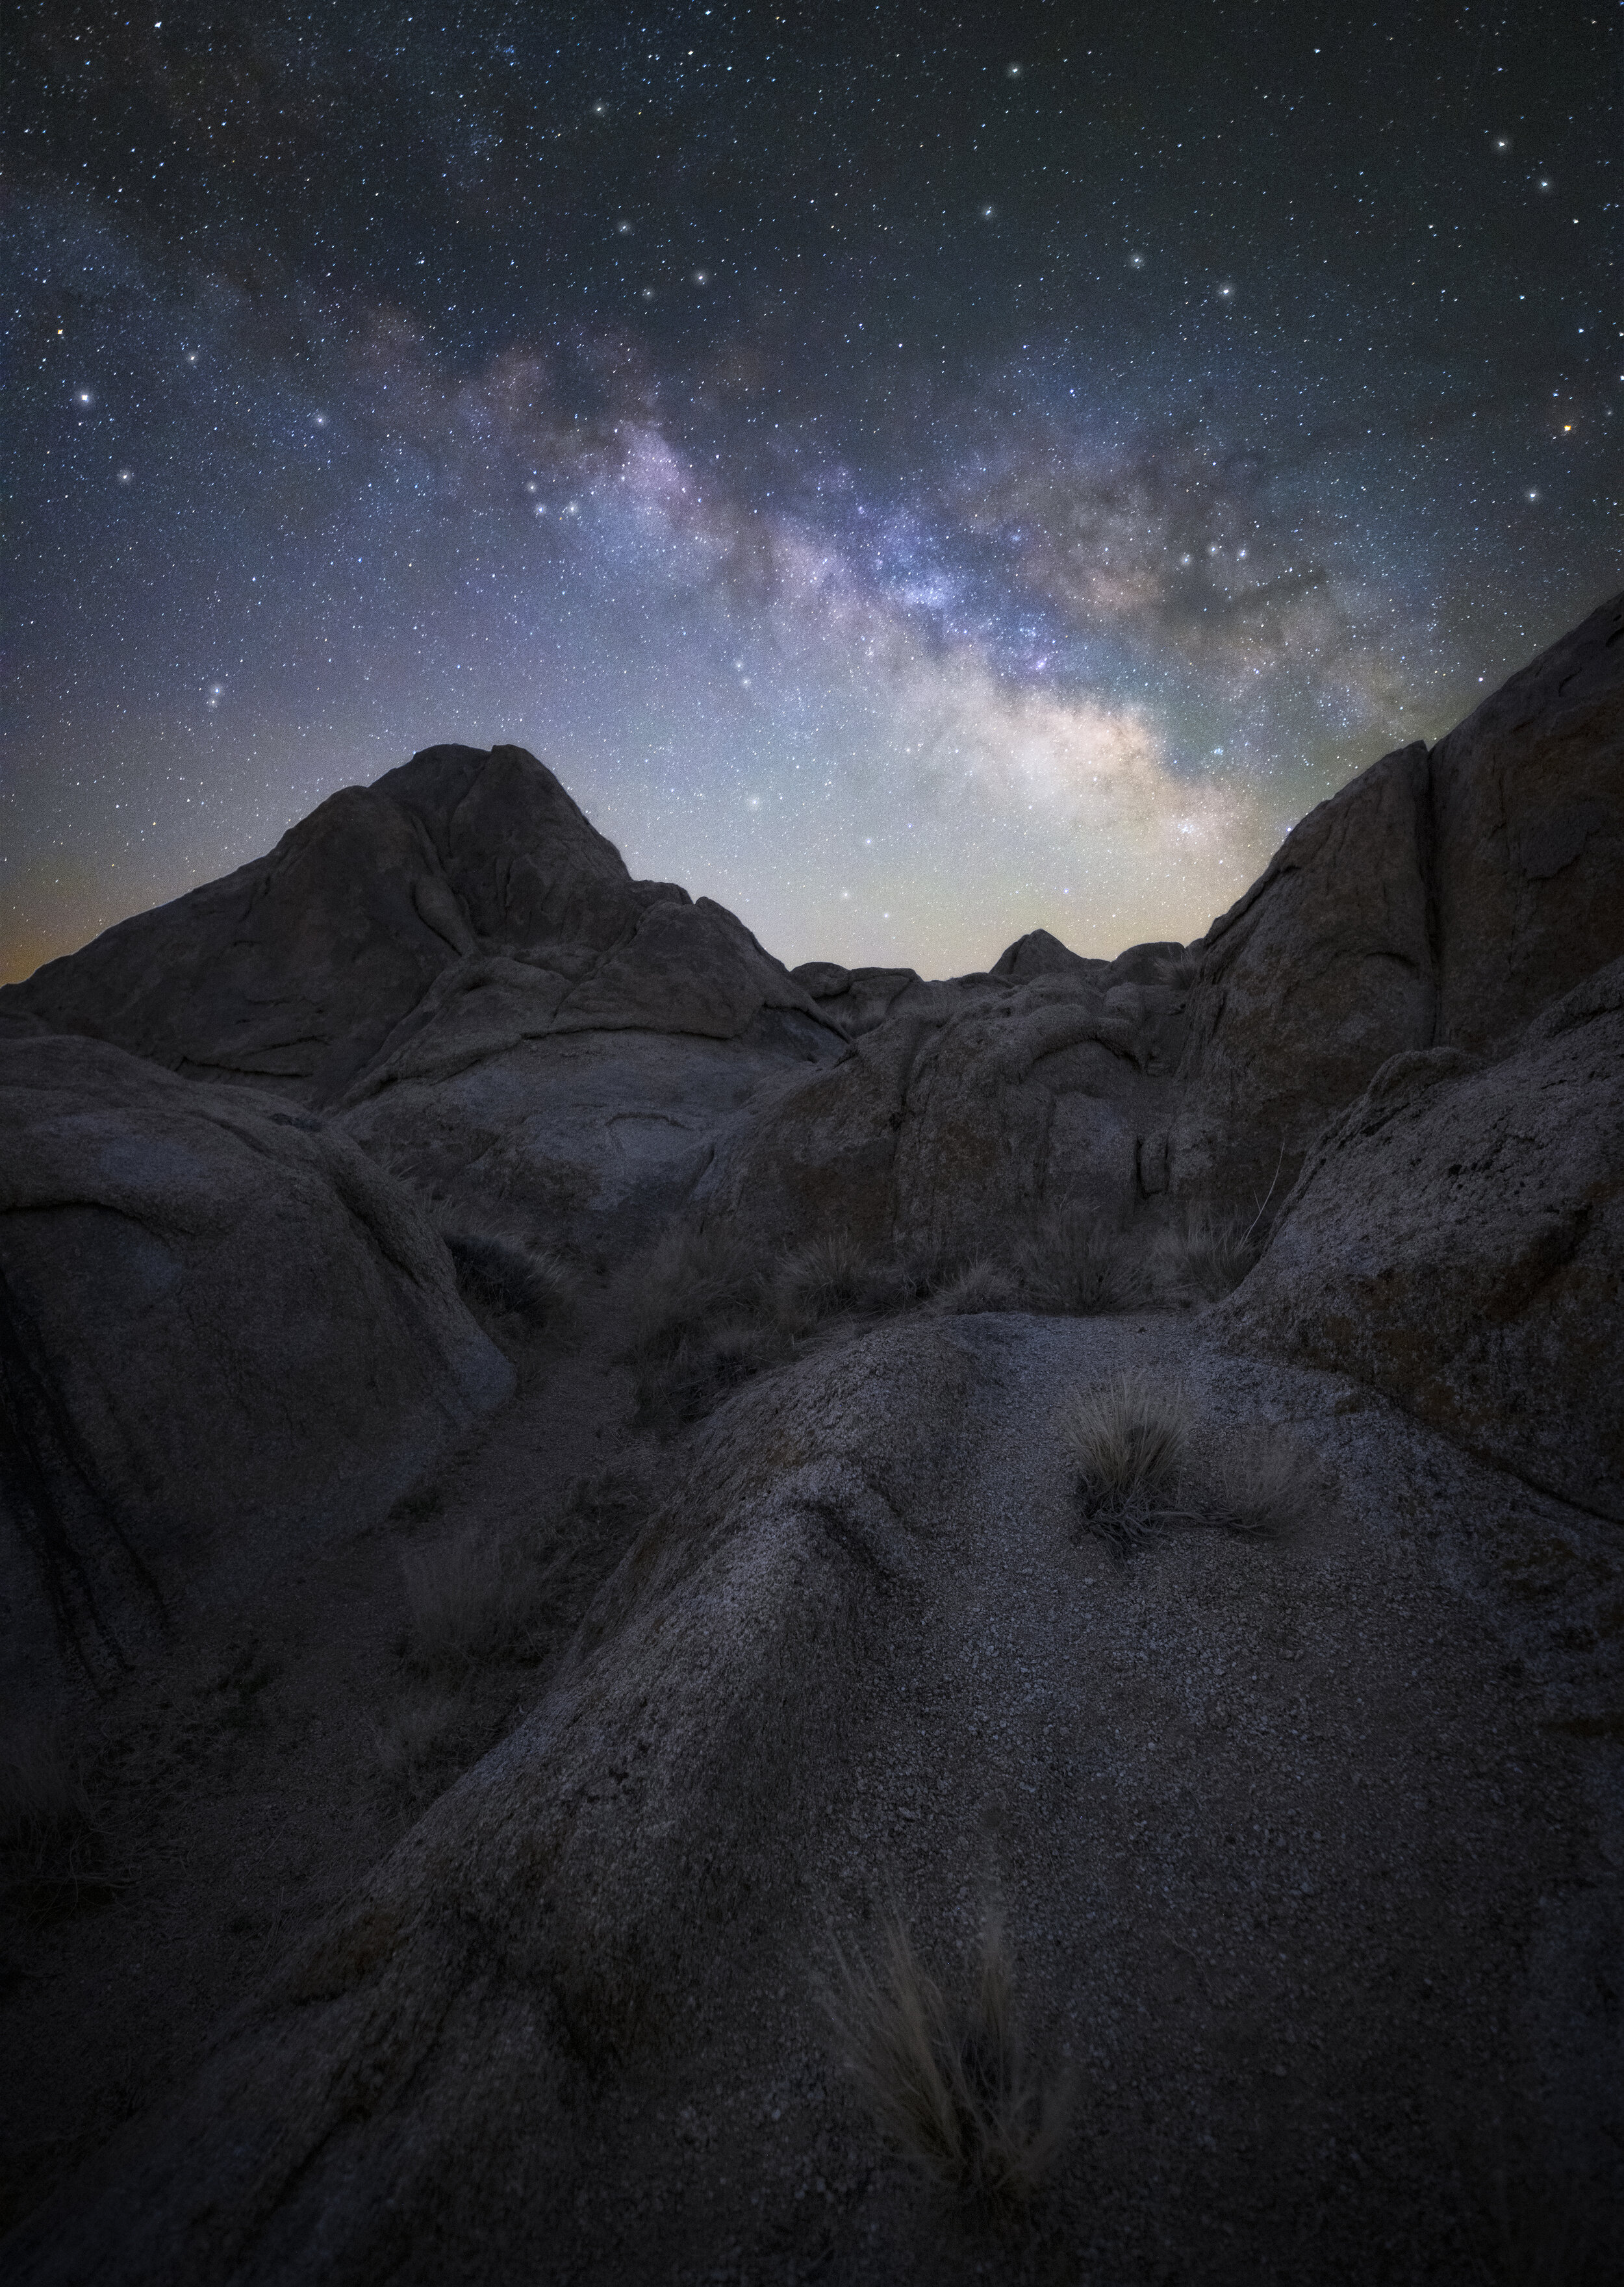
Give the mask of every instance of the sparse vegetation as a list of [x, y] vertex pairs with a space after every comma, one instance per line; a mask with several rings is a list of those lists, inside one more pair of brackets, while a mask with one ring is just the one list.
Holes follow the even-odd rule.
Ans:
[[14, 1872], [29, 1880], [75, 1881], [83, 1877], [92, 1864], [99, 1838], [95, 1816], [80, 1763], [49, 1729], [19, 1722], [0, 1732], [0, 1847]]
[[415, 1664], [425, 1669], [456, 1672], [479, 1658], [519, 1649], [534, 1628], [543, 1600], [544, 1586], [540, 1568], [525, 1554], [491, 1534], [471, 1526], [428, 1548], [407, 1551], [401, 1558], [408, 1618], [408, 1651]]
[[648, 1256], [633, 1307], [629, 1358], [636, 1373], [638, 1417], [645, 1421], [684, 1421], [696, 1419], [730, 1389], [786, 1352], [788, 1337], [772, 1321], [770, 1285], [760, 1262], [722, 1226], [702, 1231], [682, 1229], [668, 1231]]
[[1021, 1253], [1020, 1275], [1023, 1293], [1032, 1309], [1057, 1314], [1098, 1315], [1129, 1308], [1144, 1298], [1145, 1281], [1126, 1237], [1089, 1209], [1073, 1206], [1057, 1212], [1026, 1242]]
[[1188, 993], [1200, 977], [1204, 947], [1198, 942], [1161, 957], [1155, 964], [1154, 973], [1158, 982], [1176, 993]]
[[977, 1258], [936, 1289], [931, 1298], [931, 1307], [944, 1313], [957, 1314], [1011, 1310], [1018, 1307], [1020, 1298], [1016, 1281], [1010, 1273], [988, 1257]]
[[1230, 1529], [1271, 1538], [1284, 1537], [1304, 1523], [1312, 1502], [1325, 1492], [1319, 1465], [1286, 1433], [1270, 1426], [1248, 1430], [1223, 1454], [1210, 1474], [1211, 1520]]
[[1161, 1509], [1157, 1498], [1173, 1492], [1187, 1446], [1189, 1405], [1182, 1390], [1138, 1373], [1122, 1373], [1097, 1389], [1081, 1393], [1060, 1417], [1061, 1439], [1075, 1468], [1084, 1523], [1121, 1548], [1128, 1547], [1147, 1523], [1162, 1514], [1184, 1514]]
[[835, 1971], [822, 1998], [837, 2041], [877, 2126], [915, 2164], [943, 2188], [1003, 2206], [1028, 2201], [1057, 2154], [1066, 2126], [1066, 2093], [1032, 2070], [1015, 2006], [1010, 1967], [1002, 1924], [994, 1919], [985, 1935], [978, 1973], [968, 1998], [953, 2003], [921, 1965], [905, 1926], [894, 1919], [886, 1933], [881, 1967], [836, 1950]]
[[681, 1229], [667, 1231], [647, 1260], [633, 1310], [632, 1351], [640, 1359], [669, 1360], [709, 1326], [747, 1313], [760, 1305], [764, 1283], [761, 1267], [724, 1228], [701, 1231]]
[[772, 1282], [773, 1301], [779, 1314], [788, 1324], [817, 1319], [844, 1308], [856, 1307], [867, 1298], [872, 1285], [871, 1267], [867, 1258], [847, 1234], [835, 1232], [820, 1237], [783, 1260]]
[[574, 1300], [574, 1283], [563, 1260], [550, 1249], [531, 1246], [507, 1237], [451, 1228], [442, 1232], [463, 1292], [490, 1310], [522, 1317], [537, 1326], [556, 1326], [569, 1310]]
[[1157, 1252], [1171, 1290], [1189, 1300], [1212, 1302], [1223, 1299], [1240, 1283], [1260, 1258], [1268, 1233], [1259, 1217], [1248, 1223], [1239, 1215], [1223, 1215], [1207, 1209], [1187, 1209], [1176, 1223], [1161, 1234]]

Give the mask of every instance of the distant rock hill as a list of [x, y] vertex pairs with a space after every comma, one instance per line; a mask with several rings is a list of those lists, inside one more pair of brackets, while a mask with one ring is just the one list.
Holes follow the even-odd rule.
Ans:
[[[981, 975], [929, 984], [908, 970], [782, 968], [730, 913], [669, 884], [637, 882], [544, 765], [519, 748], [431, 748], [370, 787], [336, 794], [261, 859], [0, 991], [0, 1183], [6, 1505], [28, 1591], [12, 1606], [21, 1661], [57, 1631], [94, 1662], [123, 1641], [117, 1611], [169, 1595], [207, 1543], [243, 1550], [304, 1479], [248, 1464], [313, 1373], [337, 1400], [302, 1465], [345, 1494], [351, 1525], [381, 1512], [411, 1468], [510, 1386], [507, 1369], [456, 1297], [435, 1227], [491, 1231], [611, 1268], [680, 1215], [772, 1255], [819, 1236], [1000, 1261], [1068, 1209], [1145, 1240], [1200, 1213], [1232, 1215], [1268, 1248], [1229, 1310], [1237, 1339], [1347, 1369], [1541, 1484], [1624, 1517], [1624, 1423], [1609, 1385], [1620, 1344], [1620, 955], [1624, 955], [1624, 598], [1614, 598], [1509, 683], [1430, 752], [1418, 743], [1384, 757], [1295, 827], [1259, 881], [1193, 946], [1140, 946], [1105, 963], [1034, 931]], [[287, 1312], [298, 1294], [310, 1342], [289, 1341]]]

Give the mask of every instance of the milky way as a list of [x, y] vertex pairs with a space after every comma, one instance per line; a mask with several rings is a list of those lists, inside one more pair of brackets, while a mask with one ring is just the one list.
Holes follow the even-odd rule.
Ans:
[[1301, 5], [1146, 11], [872, 9], [192, 8], [138, 18], [51, 4], [15, 9], [4, 210], [12, 551], [0, 859], [0, 976], [19, 976], [131, 912], [244, 862], [322, 797], [440, 740], [518, 741], [544, 756], [634, 868], [729, 904], [779, 955], [968, 970], [1040, 924], [1089, 953], [1196, 933], [1247, 884], [1290, 822], [1388, 747], [1438, 733], [1620, 582], [1617, 503], [1624, 353], [1616, 313], [1618, 10], [1393, 10], [1359, 23]]

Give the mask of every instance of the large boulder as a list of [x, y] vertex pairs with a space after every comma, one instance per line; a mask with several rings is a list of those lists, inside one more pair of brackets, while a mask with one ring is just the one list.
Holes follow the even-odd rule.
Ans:
[[1616, 597], [1513, 677], [1432, 750], [1415, 743], [1380, 760], [1295, 827], [1258, 882], [1212, 926], [1200, 947], [1171, 1149], [1172, 1188], [1253, 1209], [1278, 1176], [1279, 1198], [1323, 1122], [1359, 1093], [1390, 1056], [1449, 1043], [1477, 1052], [1506, 1048], [1536, 1011], [1624, 948], [1624, 597]]
[[1624, 594], [1610, 600], [1485, 701], [1432, 751], [1431, 782], [1438, 946], [1438, 1038], [1477, 1053], [1508, 1047], [1538, 1010], [1624, 951]]
[[185, 1080], [112, 1046], [64, 1034], [0, 1041], [0, 1531], [4, 1536], [0, 1665], [47, 1685], [63, 1658], [99, 1680], [123, 1666], [195, 1595], [247, 1595], [310, 1539], [370, 1525], [442, 1451], [510, 1394], [513, 1371], [463, 1309], [446, 1249], [408, 1196], [348, 1140], [289, 1104]]
[[1226, 1205], [1255, 1207], [1286, 1160], [1294, 1170], [1317, 1130], [1392, 1054], [1431, 1041], [1437, 1020], [1429, 890], [1422, 853], [1428, 840], [1429, 763], [1426, 748], [1417, 743], [1384, 757], [1295, 827], [1256, 882], [1208, 930], [1190, 995], [1181, 1104], [1173, 1128], [1170, 1166], [1176, 1189], [1216, 1193]]
[[[530, 2276], [513, 2248], [552, 2245], [573, 2221], [594, 2084], [633, 2042], [643, 2055], [698, 2025], [697, 2003], [733, 2002], [739, 1963], [804, 1911], [809, 1874], [832, 1820], [828, 1773], [863, 1721], [865, 1683], [888, 1656], [887, 1630], [913, 1610], [944, 1500], [974, 1448], [972, 1359], [944, 1329], [891, 1329], [739, 1397], [706, 1428], [689, 1469], [589, 1613], [570, 1662], [538, 1708], [448, 1793], [224, 2029], [198, 2077], [7, 2240], [8, 2279], [34, 2283], [329, 2279], [353, 2286], [398, 2275]], [[471, 2185], [482, 2220], [466, 2239], [460, 2216]]]
[[758, 1091], [844, 1054], [847, 1030], [723, 907], [669, 883], [637, 882], [543, 764], [519, 748], [429, 748], [368, 788], [342, 791], [293, 829], [269, 856], [167, 906], [133, 919], [0, 995], [0, 1025], [28, 1019], [110, 1041], [190, 1077], [228, 1081], [337, 1112], [371, 1154], [464, 1223], [529, 1227], [592, 1254], [636, 1245], [682, 1197], [707, 1159], [712, 1138]]
[[1624, 1522], [1624, 1405], [1620, 1405], [1620, 1362], [1624, 1357], [1624, 961], [1615, 961], [1538, 1017], [1513, 1054], [1480, 1070], [1456, 1047], [1407, 1052], [1390, 1060], [1314, 1145], [1267, 1254], [1224, 1311], [1233, 1336], [1250, 1346], [1359, 1378], [1484, 1456], [1570, 1501]]

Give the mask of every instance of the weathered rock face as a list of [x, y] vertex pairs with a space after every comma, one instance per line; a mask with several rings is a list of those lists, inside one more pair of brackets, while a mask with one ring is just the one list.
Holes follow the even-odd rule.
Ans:
[[1229, 1205], [1254, 1205], [1284, 1158], [1294, 1167], [1330, 1111], [1349, 1100], [1390, 1055], [1432, 1040], [1437, 1005], [1425, 851], [1429, 841], [1427, 750], [1419, 743], [1386, 756], [1295, 827], [1260, 880], [1208, 930], [1188, 1008], [1189, 1038], [1180, 1077], [1186, 1082], [1172, 1137], [1172, 1173], [1178, 1190], [1214, 1191]]
[[1317, 1131], [1392, 1055], [1445, 1043], [1485, 1051], [1508, 1047], [1535, 1011], [1624, 949], [1624, 597], [1615, 597], [1513, 678], [1430, 753], [1419, 743], [1386, 756], [1295, 827], [1258, 882], [1208, 930], [1189, 1007], [1190, 1032], [1171, 1151], [1172, 1186], [1250, 1207], [1282, 1166], [1288, 1182]]
[[11, 1547], [4, 1563], [5, 1637], [0, 1660], [14, 1676], [50, 1673], [63, 1652], [100, 1678], [202, 1587], [241, 1589], [296, 1555], [307, 1536], [352, 1531], [374, 1522], [446, 1445], [508, 1396], [513, 1373], [463, 1308], [445, 1249], [408, 1196], [350, 1142], [289, 1106], [185, 1080], [104, 1043], [59, 1034], [0, 1043], [0, 1527]]
[[793, 1914], [827, 1816], [826, 1769], [846, 1741], [863, 1674], [883, 1658], [883, 1626], [921, 1573], [921, 1545], [968, 1446], [969, 1359], [941, 1327], [899, 1329], [738, 1399], [706, 1430], [687, 1480], [649, 1526], [588, 1619], [574, 1666], [537, 1713], [440, 1802], [248, 2013], [159, 2131], [122, 2140], [136, 2177], [99, 2202], [82, 2189], [8, 2242], [12, 2276], [29, 2281], [293, 2278], [311, 2267], [350, 2283], [389, 2277], [435, 2233], [429, 2217], [491, 2150], [547, 2154], [539, 2189], [549, 2233], [586, 2060], [610, 2060], [627, 2034], [672, 2024], [750, 1941]]
[[1602, 964], [1624, 954], [1624, 599], [1614, 597], [1500, 689], [1439, 743], [1431, 758], [1438, 947], [1438, 1038], [1477, 1053], [1508, 1047], [1536, 1012]]
[[1539, 1017], [1512, 1055], [1481, 1071], [1457, 1048], [1407, 1052], [1390, 1060], [1314, 1145], [1268, 1253], [1224, 1310], [1232, 1334], [1248, 1345], [1353, 1375], [1527, 1481], [1577, 1504], [1624, 1521], [1624, 1405], [1620, 1405], [1620, 1362], [1624, 1357], [1624, 960], [1607, 967]]
[[[723, 1140], [693, 1196], [701, 1214], [756, 1232], [764, 1245], [791, 1244], [833, 1228], [870, 1245], [891, 1239], [962, 1257], [1009, 1252], [1043, 1215], [1077, 1204], [1120, 1222], [1165, 1185], [1165, 1138], [1172, 1110], [1171, 1078], [1184, 1035], [1179, 994], [1160, 974], [1171, 947], [1137, 946], [1113, 963], [1081, 961], [1050, 938], [1015, 946], [990, 975], [931, 985], [903, 976], [878, 1019], [860, 1009], [856, 1053], [830, 1072], [782, 1090]], [[875, 972], [852, 972], [852, 985], [819, 979], [828, 1009]]]
[[256, 1083], [317, 1104], [331, 1103], [376, 1066], [379, 1080], [398, 1067], [399, 1051], [444, 1009], [495, 985], [520, 1001], [509, 1034], [636, 1029], [736, 1039], [764, 1008], [798, 1012], [816, 1023], [815, 1005], [729, 913], [671, 884], [633, 882], [614, 846], [592, 828], [550, 771], [521, 749], [429, 748], [368, 788], [341, 791], [289, 832], [269, 856], [169, 906], [134, 918], [0, 995], [0, 1005], [115, 1044], [188, 1074]]
[[373, 1156], [464, 1216], [528, 1219], [553, 1239], [623, 1249], [669, 1209], [705, 1162], [710, 1140], [759, 1087], [844, 1053], [845, 1033], [725, 909], [669, 884], [636, 882], [545, 767], [518, 748], [428, 749], [370, 787], [340, 792], [293, 829], [269, 857], [167, 906], [120, 925], [84, 950], [0, 994], [0, 1019], [26, 1017], [108, 1041], [186, 1074], [253, 1086], [343, 1116]]

